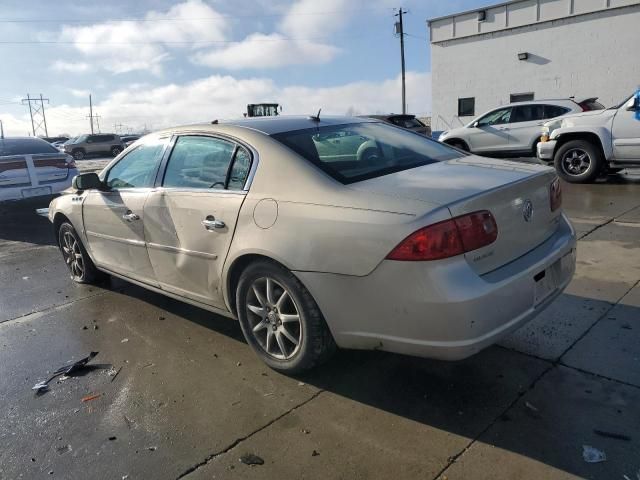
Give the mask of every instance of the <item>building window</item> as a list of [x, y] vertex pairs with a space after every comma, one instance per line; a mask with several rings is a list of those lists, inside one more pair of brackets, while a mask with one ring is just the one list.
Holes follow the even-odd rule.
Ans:
[[475, 97], [469, 97], [467, 98], [458, 98], [458, 117], [467, 116], [475, 116]]
[[524, 93], [510, 94], [510, 103], [514, 103], [532, 101], [534, 100], [534, 93], [532, 92], [527, 92], [529, 93]]

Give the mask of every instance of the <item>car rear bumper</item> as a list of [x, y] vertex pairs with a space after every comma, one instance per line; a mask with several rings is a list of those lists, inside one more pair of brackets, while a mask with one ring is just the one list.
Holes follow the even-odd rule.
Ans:
[[553, 161], [554, 153], [556, 144], [556, 140], [550, 140], [546, 142], [539, 142], [537, 145], [537, 158], [545, 162], [545, 164], [549, 162]]
[[77, 169], [73, 168], [74, 169], [69, 169], [67, 177], [62, 180], [39, 184], [40, 185], [30, 185], [30, 184], [15, 186], [8, 186], [0, 187], [0, 201], [12, 201], [21, 200], [29, 198], [44, 197], [62, 192], [62, 191], [70, 187], [72, 178], [79, 173]]
[[[359, 277], [310, 272], [295, 272], [316, 300], [338, 345], [343, 348], [376, 349], [411, 355], [448, 360], [457, 360], [473, 355], [521, 326], [544, 310], [567, 286], [575, 271], [575, 232], [564, 214], [554, 235], [530, 252], [490, 273], [480, 276], [473, 271], [463, 256], [434, 262], [400, 262], [384, 260], [370, 275]], [[540, 276], [543, 271], [551, 283], [546, 295], [536, 300], [536, 277]]]

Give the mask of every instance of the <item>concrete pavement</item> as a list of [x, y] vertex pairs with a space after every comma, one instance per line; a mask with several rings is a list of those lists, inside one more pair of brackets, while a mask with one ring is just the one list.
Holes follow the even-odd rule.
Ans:
[[[0, 460], [0, 478], [284, 478], [480, 478], [635, 478], [640, 468], [640, 346], [640, 176], [624, 175], [591, 186], [564, 185], [564, 205], [580, 234], [577, 275], [565, 294], [540, 316], [498, 345], [462, 362], [447, 363], [374, 352], [340, 352], [327, 366], [295, 379], [272, 372], [257, 359], [245, 343], [237, 323], [115, 279], [100, 286], [79, 286], [70, 282], [45, 220], [32, 214], [33, 205], [0, 206]], [[52, 382], [50, 392], [36, 397], [30, 387], [61, 365], [91, 352], [100, 351], [93, 363], [103, 366], [82, 375]], [[608, 460], [594, 465], [582, 459], [583, 444], [605, 451]], [[249, 453], [258, 456], [265, 463], [249, 466], [238, 460]], [[99, 397], [83, 403], [82, 398], [95, 395]]]

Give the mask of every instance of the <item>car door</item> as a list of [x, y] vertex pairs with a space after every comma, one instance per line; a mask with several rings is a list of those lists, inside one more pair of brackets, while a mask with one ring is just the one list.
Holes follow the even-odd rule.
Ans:
[[612, 137], [614, 158], [619, 161], [635, 161], [640, 160], [640, 102], [634, 97], [619, 108], [614, 118], [612, 128]]
[[468, 127], [469, 131], [466, 136], [470, 149], [474, 152], [485, 152], [509, 150], [509, 130], [507, 125], [510, 121], [512, 110], [511, 106], [495, 110], [485, 115]]
[[544, 105], [540, 104], [525, 104], [513, 107], [513, 111], [510, 119], [510, 123], [506, 125], [510, 136], [509, 141], [510, 145], [508, 150], [521, 151], [530, 151], [541, 134], [541, 128], [544, 117]]
[[150, 260], [160, 287], [169, 292], [215, 307], [225, 308], [221, 285], [222, 268], [231, 243], [240, 209], [246, 195], [246, 182], [254, 157], [249, 148], [240, 145], [232, 140], [216, 136], [190, 134], [175, 137], [162, 180], [157, 188], [150, 194], [145, 206], [145, 232]]
[[85, 232], [89, 248], [97, 265], [130, 278], [153, 285], [157, 285], [147, 251], [144, 230], [144, 205], [155, 181], [167, 139], [155, 137], [149, 139], [120, 159], [104, 175], [105, 190], [90, 190], [83, 201], [83, 218]]

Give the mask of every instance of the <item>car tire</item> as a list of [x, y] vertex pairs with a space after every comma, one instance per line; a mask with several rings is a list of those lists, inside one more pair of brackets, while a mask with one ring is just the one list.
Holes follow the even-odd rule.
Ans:
[[259, 357], [272, 369], [289, 374], [296, 374], [310, 369], [326, 361], [336, 351], [336, 345], [317, 304], [308, 291], [292, 273], [274, 261], [263, 260], [251, 264], [241, 273], [236, 290], [236, 305], [240, 324], [246, 340]]
[[115, 146], [113, 147], [112, 147], [110, 151], [112, 156], [115, 157], [121, 153], [122, 152], [122, 148]]
[[80, 149], [77, 149], [72, 151], [72, 155], [75, 161], [76, 160], [81, 160], [85, 158], [85, 153], [84, 151]]
[[97, 269], [93, 263], [79, 237], [73, 226], [68, 222], [63, 222], [60, 226], [57, 233], [58, 245], [70, 273], [71, 279], [78, 283], [96, 283], [104, 278], [106, 275]]
[[595, 180], [603, 169], [603, 161], [602, 154], [596, 145], [586, 140], [571, 140], [560, 146], [557, 151], [554, 157], [554, 165], [559, 176], [566, 181], [570, 183], [589, 183]]

